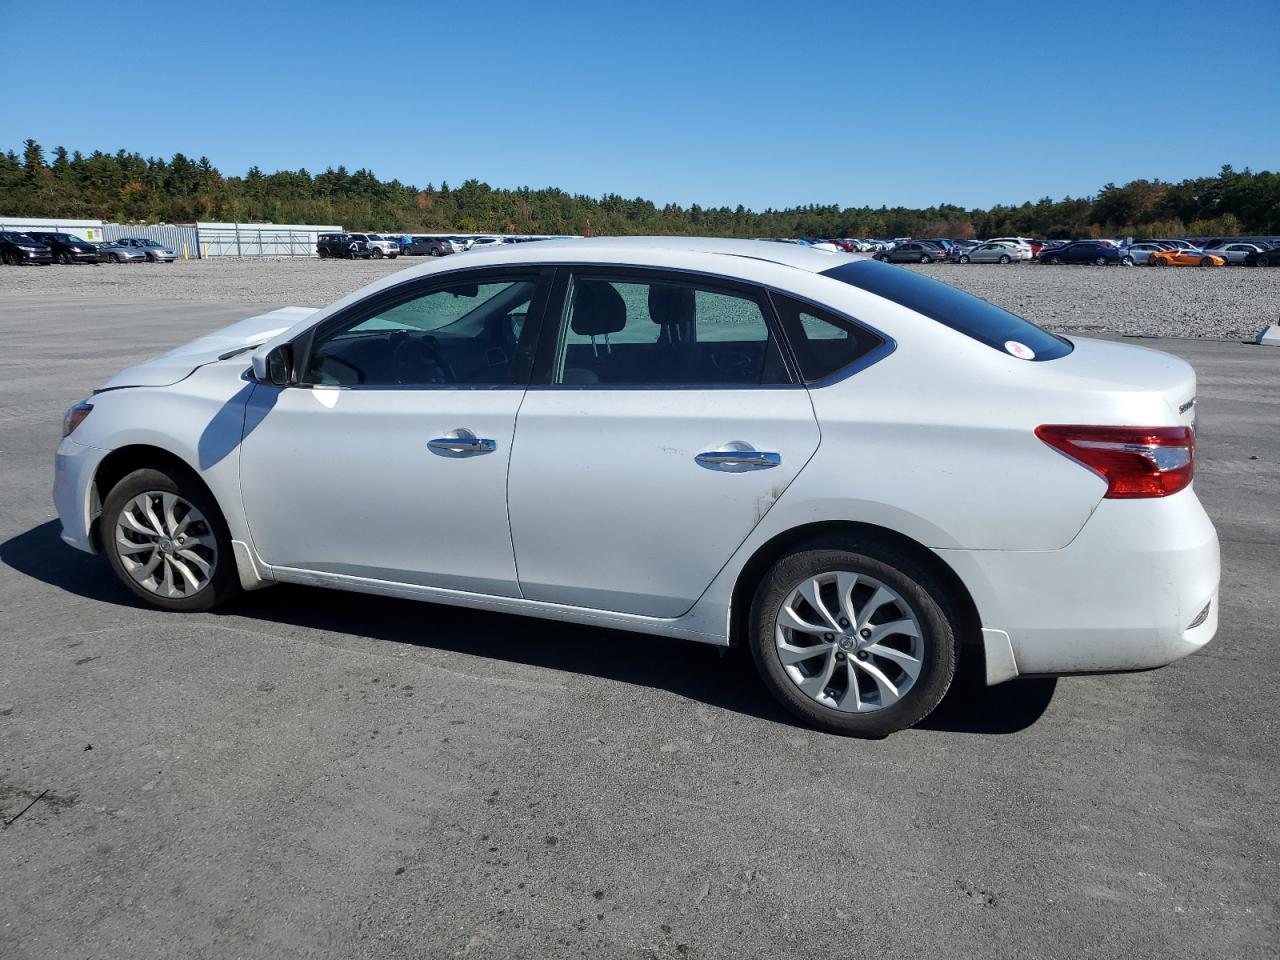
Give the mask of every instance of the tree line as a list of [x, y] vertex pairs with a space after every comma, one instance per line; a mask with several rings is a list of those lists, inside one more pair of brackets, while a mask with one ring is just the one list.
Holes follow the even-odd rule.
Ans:
[[447, 182], [423, 187], [380, 179], [367, 168], [349, 172], [343, 165], [314, 175], [305, 169], [265, 174], [255, 165], [243, 177], [223, 175], [205, 156], [194, 160], [179, 152], [167, 160], [124, 151], [83, 153], [58, 146], [49, 157], [38, 142], [28, 139], [21, 150], [0, 154], [0, 215], [15, 217], [89, 218], [121, 223], [218, 221], [339, 224], [348, 229], [393, 232], [497, 232], [543, 234], [852, 237], [936, 236], [963, 239], [1009, 235], [1056, 238], [1280, 234], [1280, 173], [1222, 168], [1216, 176], [1179, 181], [1137, 180], [1118, 186], [1110, 182], [1092, 196], [972, 209], [948, 204], [925, 208], [816, 205], [755, 211], [746, 208], [658, 205], [648, 200], [609, 194], [596, 198], [552, 188], [495, 188], [473, 179], [451, 188]]

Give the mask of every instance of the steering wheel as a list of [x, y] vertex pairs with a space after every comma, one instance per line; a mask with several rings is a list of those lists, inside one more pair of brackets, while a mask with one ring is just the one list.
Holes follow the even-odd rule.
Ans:
[[453, 372], [433, 338], [426, 336], [415, 337], [403, 332], [394, 335], [394, 344], [392, 358], [392, 372], [394, 381], [401, 385], [444, 384], [455, 382]]

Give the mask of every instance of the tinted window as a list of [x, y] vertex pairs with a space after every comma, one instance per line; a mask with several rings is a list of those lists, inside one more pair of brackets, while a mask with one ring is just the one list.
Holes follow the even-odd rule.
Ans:
[[527, 366], [516, 361], [523, 334], [530, 339], [535, 331], [526, 330], [526, 320], [538, 290], [534, 279], [514, 278], [464, 282], [456, 280], [418, 295], [381, 300], [377, 308], [356, 309], [335, 327], [320, 334], [312, 348], [302, 382], [314, 384], [381, 386], [470, 385], [509, 385], [527, 382]]
[[770, 294], [790, 342], [804, 380], [810, 383], [826, 378], [848, 367], [885, 342], [880, 336], [848, 320], [816, 307], [780, 294]]
[[709, 284], [657, 278], [574, 275], [569, 286], [553, 383], [569, 384], [714, 386], [790, 382], [777, 344], [765, 320], [762, 296], [728, 290]]
[[1002, 352], [1006, 350], [1006, 342], [1013, 341], [1032, 349], [1036, 361], [1055, 359], [1067, 355], [1073, 349], [1070, 342], [1046, 331], [1019, 316], [951, 286], [910, 271], [871, 260], [841, 265], [823, 274], [882, 297], [919, 313]]

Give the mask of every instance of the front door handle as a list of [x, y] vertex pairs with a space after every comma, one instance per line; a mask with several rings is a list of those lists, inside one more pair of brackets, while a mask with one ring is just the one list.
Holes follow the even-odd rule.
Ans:
[[453, 457], [462, 457], [495, 452], [497, 445], [496, 440], [477, 437], [471, 430], [459, 428], [449, 432], [445, 437], [430, 440], [427, 445], [430, 450], [441, 455]]
[[780, 453], [757, 451], [748, 444], [735, 441], [717, 450], [700, 453], [695, 456], [695, 461], [705, 468], [730, 472], [742, 472], [772, 468], [780, 465], [782, 461]]

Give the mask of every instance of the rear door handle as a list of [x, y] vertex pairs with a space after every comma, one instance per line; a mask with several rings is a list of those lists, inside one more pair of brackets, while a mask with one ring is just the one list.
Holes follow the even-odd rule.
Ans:
[[780, 465], [782, 461], [781, 454], [774, 452], [767, 452], [751, 450], [730, 449], [704, 452], [696, 455], [695, 460], [699, 465], [712, 469], [723, 470], [727, 472], [743, 472], [753, 470], [769, 469]]
[[459, 457], [489, 453], [496, 450], [497, 445], [496, 440], [476, 437], [471, 430], [460, 428], [452, 431], [444, 437], [430, 440], [427, 445], [430, 450], [444, 456]]

